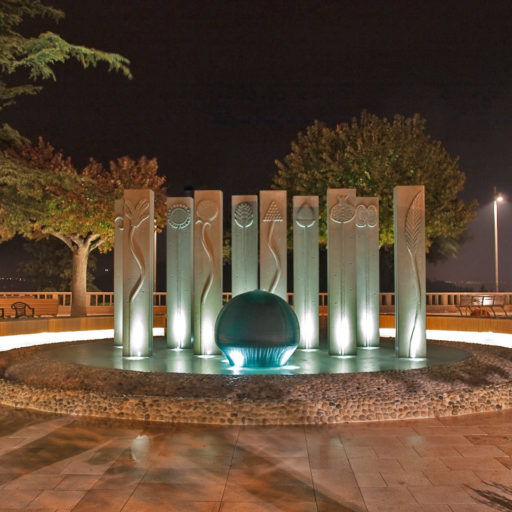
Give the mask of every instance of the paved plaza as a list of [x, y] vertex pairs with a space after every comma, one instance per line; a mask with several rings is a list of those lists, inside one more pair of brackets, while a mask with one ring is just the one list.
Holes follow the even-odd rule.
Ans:
[[447, 418], [315, 427], [231, 427], [132, 423], [61, 416], [3, 408], [0, 412], [0, 510], [86, 511], [199, 511], [203, 512], [318, 511], [408, 511], [464, 512], [512, 510], [512, 411]]

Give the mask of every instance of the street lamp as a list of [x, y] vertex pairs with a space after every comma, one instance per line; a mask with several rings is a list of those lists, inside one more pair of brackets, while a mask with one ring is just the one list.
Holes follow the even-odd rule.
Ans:
[[495, 186], [494, 188], [494, 232], [495, 266], [495, 291], [498, 292], [499, 290], [499, 281], [498, 258], [498, 203], [503, 201], [503, 197], [501, 194], [497, 194]]

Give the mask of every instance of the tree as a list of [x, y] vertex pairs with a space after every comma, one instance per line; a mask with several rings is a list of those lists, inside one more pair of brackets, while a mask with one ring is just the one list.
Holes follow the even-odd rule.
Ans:
[[[42, 87], [33, 83], [39, 79], [56, 79], [53, 68], [56, 63], [63, 63], [70, 59], [76, 60], [85, 68], [95, 66], [102, 61], [108, 65], [109, 70], [120, 71], [130, 79], [129, 60], [116, 53], [110, 53], [82, 46], [69, 43], [56, 34], [48, 31], [40, 34], [36, 37], [26, 37], [15, 30], [28, 18], [48, 18], [56, 22], [64, 17], [64, 11], [44, 4], [39, 0], [3, 0], [0, 4], [0, 68], [3, 75], [0, 79], [0, 110], [13, 103], [18, 96], [27, 94], [32, 95], [38, 93]], [[17, 72], [28, 73], [28, 77], [32, 82], [15, 85], [8, 85], [7, 76]]]
[[157, 175], [158, 166], [156, 160], [142, 157], [135, 161], [126, 156], [110, 162], [108, 170], [101, 164], [91, 159], [88, 165], [79, 172], [69, 158], [65, 158], [61, 152], [57, 152], [49, 143], [40, 138], [37, 145], [19, 144], [13, 149], [4, 150], [0, 156], [0, 213], [2, 220], [0, 227], [0, 241], [7, 240], [17, 234], [34, 239], [51, 236], [63, 242], [72, 252], [72, 315], [84, 315], [86, 310], [86, 287], [87, 265], [89, 254], [96, 249], [106, 253], [112, 248], [114, 229], [114, 200], [122, 197], [125, 188], [149, 188], [155, 190], [157, 202], [157, 218], [161, 226], [165, 217], [165, 201], [164, 178]]
[[350, 123], [337, 124], [333, 129], [318, 121], [299, 134], [296, 141], [292, 142], [291, 151], [282, 162], [276, 160], [277, 170], [272, 183], [273, 188], [287, 189], [291, 195], [319, 195], [321, 200], [321, 233], [324, 243], [326, 231], [325, 198], [327, 188], [355, 188], [359, 196], [378, 196], [380, 203], [380, 244], [385, 250], [393, 245], [393, 187], [397, 185], [426, 185], [426, 245], [432, 256], [445, 257], [455, 253], [469, 222], [474, 216], [476, 201], [466, 204], [458, 196], [464, 185], [465, 175], [459, 168], [458, 159], [451, 157], [439, 141], [433, 140], [425, 131], [425, 121], [417, 114], [409, 118], [397, 114], [392, 121], [363, 111], [359, 119], [354, 118]]
[[[31, 290], [44, 291], [66, 291], [70, 290], [72, 279], [72, 255], [66, 246], [54, 237], [37, 240], [26, 241], [24, 245], [25, 251], [30, 257], [18, 264], [18, 269], [28, 281]], [[87, 287], [88, 291], [100, 291], [95, 285], [93, 272], [96, 268], [96, 259], [94, 254], [89, 255], [87, 269]]]
[[[78, 61], [84, 68], [97, 65], [102, 62], [107, 65], [109, 71], [118, 71], [128, 78], [132, 78], [129, 67], [130, 61], [119, 54], [106, 52], [83, 46], [69, 43], [54, 32], [46, 31], [35, 37], [27, 37], [16, 30], [25, 20], [33, 18], [47, 18], [56, 23], [64, 17], [64, 11], [44, 4], [39, 0], [1, 0], [0, 5], [0, 111], [14, 103], [19, 96], [37, 94], [43, 87], [36, 82], [47, 79], [56, 80], [54, 68], [57, 63], [63, 63], [71, 59]], [[14, 129], [5, 123], [0, 128], [0, 148], [9, 147], [27, 141]], [[23, 83], [16, 83], [23, 77]]]

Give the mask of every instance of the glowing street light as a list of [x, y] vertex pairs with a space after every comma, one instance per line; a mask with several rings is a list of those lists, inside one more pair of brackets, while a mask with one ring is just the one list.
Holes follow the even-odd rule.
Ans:
[[499, 290], [499, 281], [498, 258], [498, 203], [503, 201], [503, 197], [501, 194], [497, 194], [495, 186], [494, 188], [494, 241], [495, 263], [495, 291], [498, 292]]

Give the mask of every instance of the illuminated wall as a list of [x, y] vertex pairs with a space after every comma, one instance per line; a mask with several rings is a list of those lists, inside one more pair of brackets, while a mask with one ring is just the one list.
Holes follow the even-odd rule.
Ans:
[[150, 190], [124, 190], [123, 248], [123, 355], [132, 357], [147, 356], [152, 355], [153, 339], [152, 331], [153, 323], [153, 283], [154, 241], [154, 193]]
[[276, 294], [285, 300], [287, 299], [287, 218], [286, 191], [260, 191], [260, 289]]
[[124, 207], [124, 201], [121, 199], [115, 201], [114, 210], [114, 297], [114, 345], [122, 347], [123, 343], [123, 229]]
[[425, 191], [424, 186], [396, 186], [394, 190], [394, 245], [396, 338], [395, 344], [397, 356], [408, 358], [426, 358], [426, 305], [425, 216]]
[[356, 260], [357, 270], [356, 274], [357, 286], [357, 347], [372, 348], [379, 346], [379, 209], [378, 197], [356, 197], [356, 216], [355, 221], [356, 229]]
[[319, 263], [318, 230], [319, 204], [318, 196], [293, 196], [293, 249], [294, 281], [294, 310], [300, 324], [300, 337], [299, 348], [304, 349], [318, 348], [319, 342], [319, 306], [318, 302], [319, 284]]
[[194, 195], [194, 306], [194, 353], [198, 355], [209, 355], [221, 353], [215, 343], [214, 331], [216, 318], [222, 307], [222, 258], [223, 236], [223, 218], [222, 191], [203, 191], [197, 190]]
[[166, 201], [167, 211], [166, 236], [167, 245], [166, 260], [167, 318], [167, 327], [166, 332], [167, 346], [171, 348], [190, 348], [192, 344], [192, 316], [193, 274], [193, 237], [194, 227], [193, 222], [194, 200], [190, 197], [170, 197]]
[[328, 259], [328, 340], [329, 354], [341, 356], [357, 355], [357, 320], [356, 287], [355, 237], [356, 193], [355, 189], [328, 189], [327, 194]]
[[232, 252], [231, 257], [232, 279], [232, 295], [235, 296], [245, 292], [254, 290], [258, 288], [258, 199], [256, 195], [234, 195], [232, 198], [232, 211], [231, 234]]

